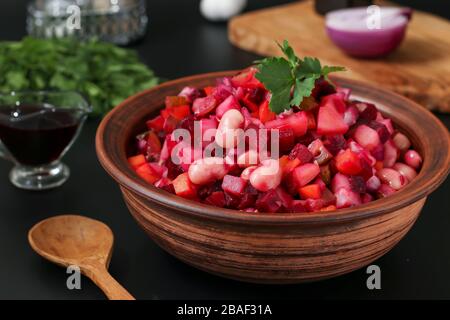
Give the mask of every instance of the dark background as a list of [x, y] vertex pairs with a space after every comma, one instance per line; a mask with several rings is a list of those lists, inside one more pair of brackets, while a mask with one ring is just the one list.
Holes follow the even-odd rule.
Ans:
[[[210, 275], [185, 265], [161, 250], [141, 231], [127, 211], [118, 188], [100, 166], [95, 155], [94, 138], [98, 120], [91, 119], [87, 123], [79, 139], [65, 158], [65, 162], [72, 168], [72, 175], [69, 181], [59, 189], [38, 193], [22, 191], [15, 188], [7, 181], [11, 164], [0, 160], [0, 299], [104, 299], [103, 293], [86, 279], [82, 279], [82, 291], [69, 291], [65, 284], [67, 275], [64, 270], [38, 257], [29, 247], [26, 236], [29, 228], [41, 219], [58, 214], [77, 213], [105, 221], [114, 230], [116, 243], [110, 269], [111, 273], [138, 299], [246, 299], [258, 298], [293, 299], [300, 298], [365, 299], [450, 298], [450, 219], [449, 180], [430, 196], [417, 223], [404, 239], [391, 251], [376, 262], [382, 270], [382, 290], [369, 291], [366, 287], [367, 275], [363, 269], [331, 280], [308, 284], [283, 286], [269, 286], [241, 283]], [[150, 21], [148, 33], [143, 41], [132, 46], [138, 50], [143, 61], [153, 68], [159, 76], [171, 79], [196, 73], [243, 68], [259, 57], [236, 48], [227, 41], [226, 25], [209, 23], [199, 15], [197, 0], [152, 0], [147, 2]], [[0, 40], [20, 40], [25, 34], [25, 0], [4, 1], [0, 3]], [[449, 1], [403, 1], [397, 2], [445, 16], [450, 19]], [[251, 0], [247, 11], [292, 1]], [[450, 115], [438, 115], [445, 124], [450, 128]]]

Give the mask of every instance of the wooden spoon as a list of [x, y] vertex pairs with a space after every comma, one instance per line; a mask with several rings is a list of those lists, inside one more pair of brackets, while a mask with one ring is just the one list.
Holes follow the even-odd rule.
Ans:
[[108, 269], [111, 256], [114, 239], [113, 233], [109, 227], [103, 223], [86, 217], [75, 215], [62, 215], [43, 220], [31, 228], [28, 235], [28, 239], [31, 246], [39, 255], [59, 265], [66, 267], [72, 265], [78, 266], [83, 274], [91, 279], [95, 284], [101, 288], [109, 299], [114, 300], [134, 300], [133, 296], [131, 295], [109, 274]]

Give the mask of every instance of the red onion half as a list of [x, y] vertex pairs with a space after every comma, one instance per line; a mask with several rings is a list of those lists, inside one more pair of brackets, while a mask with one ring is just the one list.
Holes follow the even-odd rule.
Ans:
[[358, 57], [371, 58], [385, 56], [397, 48], [403, 40], [407, 26], [413, 11], [409, 8], [379, 7], [379, 24], [374, 23], [376, 12], [373, 17], [367, 7], [359, 7], [332, 11], [326, 15], [326, 29], [329, 36], [333, 42], [345, 52], [350, 55]]

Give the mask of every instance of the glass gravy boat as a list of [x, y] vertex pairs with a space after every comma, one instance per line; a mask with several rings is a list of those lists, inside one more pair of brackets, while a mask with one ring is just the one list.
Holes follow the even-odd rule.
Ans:
[[13, 92], [9, 94], [0, 94], [0, 155], [16, 164], [10, 173], [10, 181], [19, 188], [31, 190], [43, 190], [57, 187], [63, 184], [68, 178], [70, 174], [69, 168], [60, 161], [76, 139], [87, 116], [92, 108], [82, 95], [76, 92], [69, 91], [65, 92], [37, 91], [33, 92]]

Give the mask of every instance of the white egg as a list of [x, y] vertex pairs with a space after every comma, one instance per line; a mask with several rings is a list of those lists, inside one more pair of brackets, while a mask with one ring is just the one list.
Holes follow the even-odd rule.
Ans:
[[207, 19], [213, 21], [227, 21], [232, 17], [240, 13], [244, 9], [247, 4], [247, 0], [201, 0], [200, 5], [200, 10], [203, 16]]

